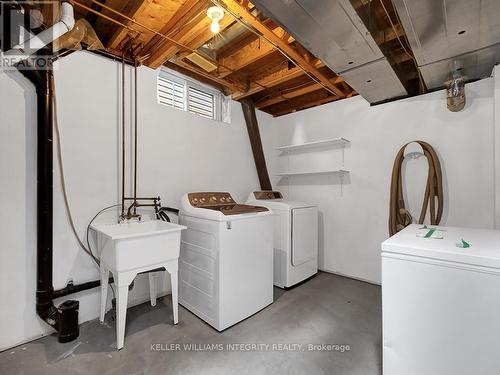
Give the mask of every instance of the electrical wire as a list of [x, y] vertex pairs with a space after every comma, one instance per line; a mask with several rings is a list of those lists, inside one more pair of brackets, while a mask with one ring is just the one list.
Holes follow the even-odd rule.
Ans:
[[[119, 207], [123, 205], [119, 204], [115, 204], [106, 207], [102, 209], [92, 218], [87, 226], [86, 233], [86, 240], [89, 251], [92, 253], [92, 248], [91, 248], [89, 236], [90, 230], [91, 225], [98, 216], [105, 211], [115, 207]], [[111, 288], [113, 295], [114, 300], [116, 297], [115, 291], [112, 284], [108, 284]]]
[[[121, 206], [121, 204], [116, 204], [106, 207], [98, 212], [93, 218], [87, 226], [86, 237], [88, 247], [87, 249], [78, 235], [75, 226], [70, 207], [67, 192], [64, 172], [63, 155], [62, 151], [60, 131], [58, 122], [55, 83], [53, 75], [51, 75], [51, 82], [53, 90], [52, 100], [53, 110], [53, 125], [56, 132], [58, 161], [62, 191], [67, 215], [72, 231], [80, 246], [94, 261], [99, 269], [100, 267], [100, 262], [98, 258], [94, 256], [90, 245], [89, 234], [90, 226], [95, 219], [103, 212], [114, 207]], [[112, 291], [113, 297], [115, 300], [116, 296], [113, 286], [110, 283], [109, 285]]]
[[91, 225], [98, 216], [105, 211], [115, 207], [119, 207], [123, 205], [120, 204], [113, 204], [102, 209], [92, 218], [87, 226], [86, 233], [86, 239], [87, 247], [92, 254], [93, 254], [92, 249], [90, 243], [90, 235], [89, 237], [90, 229]]

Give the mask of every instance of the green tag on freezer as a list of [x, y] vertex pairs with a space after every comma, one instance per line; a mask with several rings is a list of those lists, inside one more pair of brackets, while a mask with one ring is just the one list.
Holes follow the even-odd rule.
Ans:
[[470, 246], [470, 244], [464, 240], [462, 239], [461, 238], [461, 242], [457, 243], [456, 246], [460, 248], [469, 248]]

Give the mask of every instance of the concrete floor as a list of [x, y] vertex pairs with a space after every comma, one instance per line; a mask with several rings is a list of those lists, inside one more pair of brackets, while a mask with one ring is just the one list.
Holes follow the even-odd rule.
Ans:
[[[168, 296], [159, 301], [155, 307], [145, 304], [128, 309], [125, 348], [120, 351], [115, 350], [115, 332], [114, 321], [102, 325], [96, 320], [80, 325], [80, 337], [71, 343], [59, 344], [53, 335], [0, 353], [0, 374], [121, 374], [207, 374], [287, 374], [372, 375], [381, 374], [381, 295], [379, 287], [350, 279], [325, 273], [321, 274], [288, 292], [275, 288], [275, 302], [264, 310], [221, 333], [216, 331], [185, 309], [180, 307], [180, 324], [172, 326], [171, 304]], [[258, 350], [239, 350], [230, 344], [259, 344]], [[321, 351], [317, 345], [312, 351], [309, 344], [328, 344], [349, 345], [349, 348], [323, 347]], [[195, 350], [189, 350], [189, 345], [196, 345]], [[172, 343], [172, 350], [166, 350]]]

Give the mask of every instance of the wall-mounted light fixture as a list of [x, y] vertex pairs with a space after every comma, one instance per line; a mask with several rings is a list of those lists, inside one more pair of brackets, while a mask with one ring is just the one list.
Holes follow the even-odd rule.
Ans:
[[213, 6], [209, 8], [208, 7], [207, 14], [208, 18], [212, 20], [210, 27], [211, 31], [215, 34], [217, 34], [220, 30], [220, 26], [219, 22], [224, 16], [224, 11], [221, 7], [217, 6]]

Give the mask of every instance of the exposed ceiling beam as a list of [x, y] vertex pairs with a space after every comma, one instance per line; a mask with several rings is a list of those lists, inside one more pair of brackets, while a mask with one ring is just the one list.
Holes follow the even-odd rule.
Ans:
[[[155, 0], [138, 0], [136, 1], [128, 1], [121, 13], [126, 15], [133, 19], [151, 4]], [[128, 32], [127, 28], [119, 27], [114, 33], [111, 37], [106, 46], [110, 49], [117, 49], [120, 43], [127, 34]], [[123, 21], [127, 26], [131, 26], [132, 22], [127, 20]]]
[[333, 95], [330, 95], [323, 98], [317, 99], [302, 105], [293, 105], [287, 108], [279, 110], [271, 113], [275, 117], [284, 115], [290, 113], [309, 108], [330, 102], [341, 99], [341, 98], [338, 97]]
[[[172, 37], [175, 32], [183, 25], [189, 22], [191, 18], [199, 14], [204, 9], [206, 9], [206, 4], [204, 1], [194, 0], [187, 0], [174, 14], [162, 28], [159, 33]], [[152, 49], [156, 49], [168, 42], [159, 35], [154, 35], [144, 47], [144, 54], [152, 53]]]
[[[180, 60], [175, 61], [175, 65], [177, 65], [187, 70], [206, 78], [218, 84], [228, 88], [233, 92], [239, 91], [243, 90], [241, 86], [235, 83], [230, 82], [224, 79], [221, 79], [206, 72], [199, 68], [196, 68], [185, 62], [179, 59]], [[163, 65], [169, 66], [170, 62], [167, 62]]]
[[[172, 35], [172, 38], [181, 43], [185, 44], [191, 49], [196, 50], [211, 39], [212, 39], [214, 35], [210, 30], [210, 21], [206, 15], [206, 6], [203, 6], [195, 18], [188, 23], [182, 25], [176, 34]], [[166, 42], [162, 47], [153, 49], [151, 55], [146, 61], [146, 65], [154, 69], [157, 68], [170, 59], [183, 48], [172, 42]], [[223, 30], [233, 23], [235, 21], [230, 17], [226, 15], [220, 22], [220, 29]]]
[[[255, 40], [259, 39], [260, 37], [251, 31], [245, 29], [242, 34], [237, 37], [229, 43], [226, 44], [217, 49], [217, 56], [224, 57], [233, 54], [242, 48], [249, 44]], [[273, 30], [279, 26], [274, 23], [271, 19], [266, 19], [261, 22], [272, 30]]]
[[233, 14], [243, 20], [248, 24], [253, 27], [262, 35], [286, 54], [299, 65], [310, 74], [312, 75], [326, 87], [338, 96], [343, 98], [345, 95], [342, 91], [330, 82], [328, 78], [319, 71], [311, 64], [298, 52], [292, 48], [283, 40], [267, 27], [257, 18], [247, 11], [247, 9], [234, 0], [219, 0], [224, 3], [228, 10]]
[[[271, 88], [279, 85], [296, 78], [303, 76], [304, 72], [300, 68], [296, 67], [289, 69], [286, 65], [284, 68], [278, 71], [270, 73], [261, 79], [257, 80], [257, 83], [250, 84], [250, 88], [246, 91], [242, 92], [237, 92], [233, 94], [233, 99], [238, 100], [255, 94], [265, 90], [267, 88]], [[317, 69], [325, 65], [322, 62], [318, 60], [314, 65], [316, 69]]]
[[[324, 88], [320, 83], [314, 83], [309, 85], [278, 95], [256, 103], [256, 107], [260, 109], [261, 108], [267, 107], [281, 102], [313, 92]], [[336, 77], [330, 80], [332, 83], [337, 84], [343, 82], [343, 79], [340, 77]]]
[[395, 30], [391, 27], [386, 28], [383, 32], [383, 37], [381, 41], [379, 42], [375, 37], [376, 42], [380, 44], [390, 42], [399, 38], [400, 39], [404, 38], [405, 34], [404, 30], [403, 29], [400, 24], [397, 24], [393, 26], [395, 26]]
[[194, 78], [199, 81], [206, 84], [210, 85], [226, 93], [229, 91], [227, 86], [222, 85], [216, 82], [212, 78], [208, 79], [205, 75], [201, 75], [196, 72], [192, 70], [185, 69], [185, 68], [179, 65], [175, 64], [171, 62], [167, 62], [163, 65], [166, 67], [187, 76]]
[[[188, 46], [189, 47], [189, 41], [195, 37], [199, 33], [207, 26], [206, 16], [204, 8], [198, 11], [188, 23], [185, 23], [173, 33], [172, 32], [170, 37], [178, 42]], [[156, 69], [182, 49], [182, 48], [173, 42], [165, 40], [163, 44], [152, 49], [150, 55], [146, 61], [145, 64], [151, 68]]]
[[[267, 56], [275, 51], [275, 47], [261, 38], [258, 38], [240, 49], [233, 54], [220, 58], [218, 62], [220, 63], [219, 76], [222, 78], [227, 76], [234, 72], [244, 68], [249, 65]], [[277, 31], [278, 36], [282, 38], [287, 37], [286, 43], [290, 43], [293, 41], [283, 29], [279, 28]]]
[[[193, 39], [190, 43], [193, 48], [196, 49], [200, 48], [202, 46], [210, 41], [210, 40], [214, 38], [214, 34], [212, 33], [208, 24], [207, 25], [200, 34]], [[231, 26], [234, 22], [234, 20], [230, 17], [226, 17], [221, 21], [220, 22], [220, 30], [224, 30]]]

